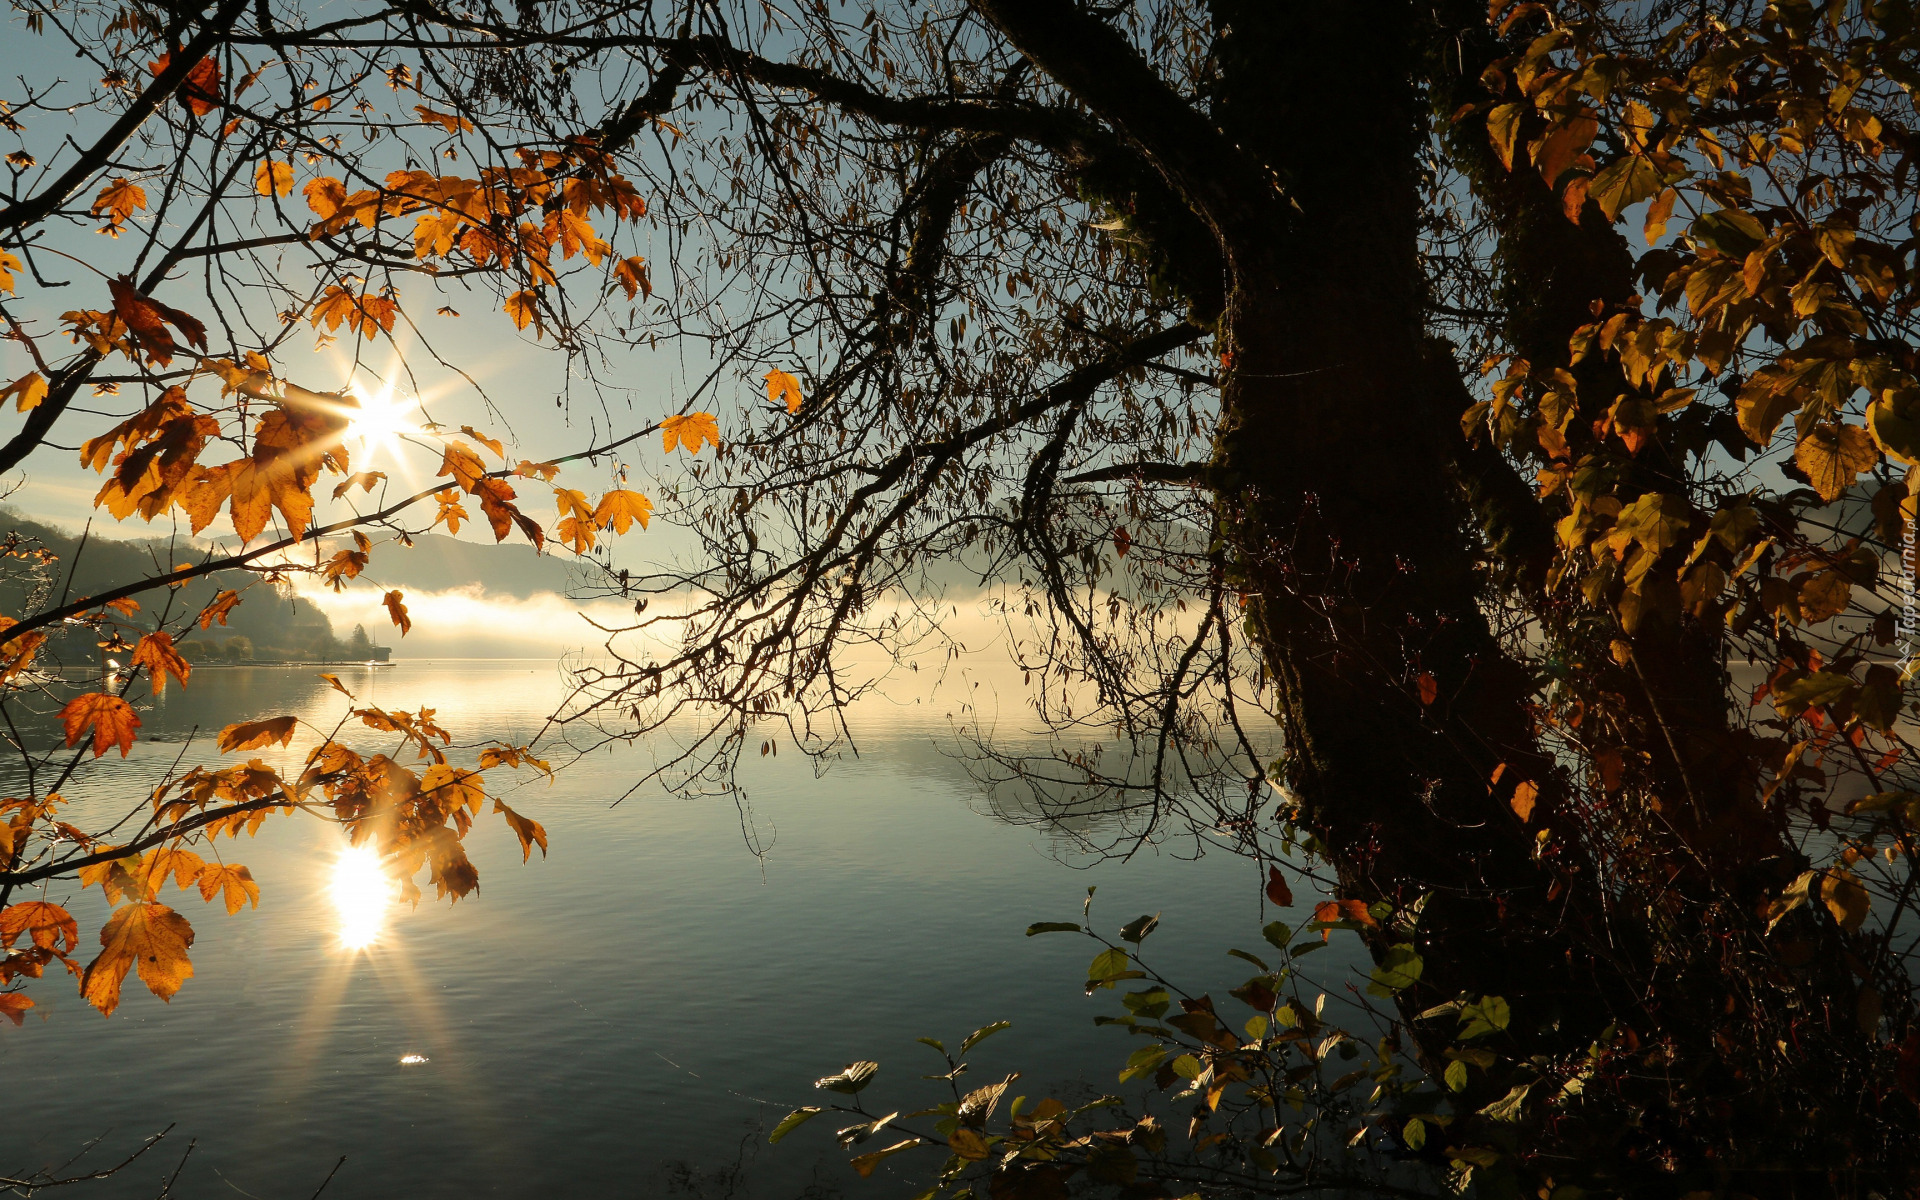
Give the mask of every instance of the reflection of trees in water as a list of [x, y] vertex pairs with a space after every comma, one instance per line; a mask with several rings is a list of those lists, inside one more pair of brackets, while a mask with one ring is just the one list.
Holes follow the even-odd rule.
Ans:
[[754, 1122], [745, 1126], [736, 1140], [730, 1162], [711, 1158], [696, 1162], [685, 1159], [666, 1160], [655, 1172], [654, 1186], [646, 1194], [670, 1197], [688, 1197], [697, 1200], [743, 1200], [750, 1197], [760, 1200], [837, 1200], [844, 1193], [825, 1179], [824, 1164], [816, 1163], [810, 1180], [792, 1190], [771, 1190], [757, 1184], [754, 1169], [766, 1153], [769, 1126]]

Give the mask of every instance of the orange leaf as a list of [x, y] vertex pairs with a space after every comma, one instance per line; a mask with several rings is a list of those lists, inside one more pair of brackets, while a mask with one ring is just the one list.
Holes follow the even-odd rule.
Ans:
[[303, 187], [302, 192], [309, 208], [323, 220], [333, 217], [346, 206], [348, 193], [343, 182], [337, 178], [323, 176], [310, 181]]
[[475, 128], [470, 121], [460, 115], [438, 111], [422, 105], [418, 105], [413, 108], [422, 124], [438, 124], [449, 134], [455, 134], [465, 131], [470, 132]]
[[260, 721], [231, 724], [222, 730], [218, 738], [218, 747], [223, 752], [233, 752], [259, 748], [278, 742], [283, 748], [290, 743], [297, 724], [297, 718], [290, 715]]
[[34, 1006], [34, 1000], [21, 993], [0, 993], [0, 1014], [12, 1020], [16, 1026], [22, 1025], [24, 1012]]
[[411, 623], [407, 608], [403, 601], [403, 593], [398, 590], [387, 591], [382, 600], [388, 610], [393, 624], [399, 628], [403, 637], [410, 631]]
[[463, 425], [460, 430], [473, 438], [491, 451], [504, 462], [505, 460], [504, 447], [502, 442], [479, 432], [469, 425]]
[[[27, 934], [32, 945], [64, 954], [73, 951], [78, 946], [78, 930], [76, 920], [61, 906], [44, 901], [35, 900], [18, 903], [0, 911], [0, 947], [11, 947], [21, 934]], [[66, 942], [64, 951], [57, 945], [62, 941]]]
[[192, 667], [178, 652], [173, 643], [171, 635], [161, 630], [141, 637], [131, 657], [133, 665], [146, 667], [149, 671], [153, 691], [157, 695], [164, 694], [169, 672], [185, 686]]
[[233, 590], [221, 591], [201, 612], [198, 619], [199, 627], [203, 630], [208, 629], [216, 619], [224, 627], [231, 610], [241, 601], [238, 592]]
[[530, 323], [535, 327], [537, 335], [543, 332], [537, 305], [537, 293], [531, 290], [522, 290], [508, 296], [502, 308], [513, 320], [517, 329], [525, 329]]
[[664, 452], [671, 452], [678, 445], [696, 456], [704, 442], [711, 443], [717, 450], [720, 445], [717, 420], [713, 414], [701, 412], [672, 416], [662, 420], [663, 448]]
[[649, 274], [643, 257], [627, 257], [614, 265], [613, 274], [616, 284], [625, 291], [628, 299], [632, 300], [639, 294], [643, 293], [650, 299], [652, 291]]
[[118, 746], [124, 759], [135, 740], [135, 731], [141, 723], [131, 706], [118, 697], [100, 693], [92, 693], [75, 698], [62, 708], [60, 715], [65, 728], [67, 746], [71, 747], [79, 743], [88, 728], [92, 733], [92, 747], [97, 759], [110, 747]]
[[127, 616], [131, 616], [138, 612], [140, 608], [139, 602], [130, 597], [122, 597], [107, 602], [107, 607]]
[[119, 1003], [121, 985], [129, 969], [137, 964], [139, 976], [154, 994], [167, 1001], [194, 972], [186, 953], [195, 937], [188, 921], [166, 905], [140, 901], [117, 909], [101, 929], [102, 953], [87, 968], [81, 982], [82, 995], [105, 1015], [110, 1015]]
[[90, 211], [93, 215], [107, 217], [113, 225], [120, 225], [134, 213], [147, 207], [147, 197], [143, 188], [123, 178], [116, 177], [103, 187], [91, 205]]
[[797, 413], [804, 402], [798, 380], [792, 374], [774, 368], [764, 376], [769, 401], [775, 403], [784, 403], [789, 413]]
[[485, 464], [474, 452], [462, 443], [453, 440], [444, 448], [442, 465], [437, 474], [443, 476], [451, 475], [459, 486], [472, 493], [486, 474]]
[[[1313, 918], [1315, 922], [1328, 923], [1343, 921], [1350, 921], [1366, 927], [1376, 927], [1377, 923], [1372, 916], [1365, 901], [1349, 900], [1324, 901], [1316, 905]], [[1328, 940], [1329, 930], [1322, 929], [1323, 942]]]
[[1521, 781], [1516, 787], [1509, 804], [1523, 824], [1528, 822], [1535, 808], [1539, 790], [1538, 785], [1531, 781]]
[[530, 861], [531, 848], [537, 843], [545, 858], [548, 845], [547, 833], [539, 823], [524, 817], [496, 799], [494, 805], [495, 811], [500, 812], [521, 843], [523, 850], [523, 863]]
[[[223, 102], [219, 92], [220, 73], [216, 62], [210, 56], [202, 59], [191, 68], [180, 87], [178, 97], [195, 117], [205, 116]], [[169, 52], [150, 65], [150, 72], [156, 77], [166, 72], [171, 56]]]
[[1417, 676], [1416, 680], [1420, 701], [1423, 706], [1431, 706], [1436, 700], [1438, 696], [1437, 682], [1430, 673], [1423, 672]]
[[261, 162], [256, 172], [255, 183], [256, 192], [261, 196], [290, 195], [293, 189], [294, 173], [290, 164], [267, 159]]

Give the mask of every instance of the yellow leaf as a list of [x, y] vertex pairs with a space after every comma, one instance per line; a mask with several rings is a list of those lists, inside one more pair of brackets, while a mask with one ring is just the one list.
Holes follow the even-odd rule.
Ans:
[[1871, 895], [1855, 876], [1843, 870], [1833, 870], [1823, 874], [1820, 885], [1820, 897], [1837, 923], [1848, 933], [1857, 932], [1871, 909]]
[[465, 118], [456, 114], [441, 112], [423, 105], [416, 105], [414, 109], [422, 124], [438, 124], [449, 134], [456, 134], [464, 131], [469, 132], [474, 129], [473, 124]]
[[1536, 804], [1539, 790], [1538, 785], [1531, 781], [1522, 781], [1516, 785], [1514, 793], [1510, 801], [1510, 806], [1523, 824], [1529, 821]]
[[455, 767], [444, 763], [436, 763], [428, 768], [420, 780], [419, 789], [422, 797], [431, 797], [442, 811], [448, 813], [463, 807], [477, 814], [486, 796], [479, 772]]
[[521, 843], [523, 850], [523, 863], [530, 861], [531, 848], [537, 843], [545, 858], [549, 841], [544, 827], [537, 822], [524, 817], [497, 799], [494, 804], [494, 809], [502, 815]]
[[593, 514], [594, 523], [601, 528], [612, 527], [616, 534], [625, 534], [633, 522], [637, 521], [643, 530], [648, 527], [653, 506], [650, 500], [643, 495], [629, 490], [621, 489], [607, 492], [601, 499]]
[[775, 403], [783, 403], [790, 414], [798, 412], [803, 402], [803, 398], [798, 380], [792, 375], [777, 369], [769, 371], [764, 378], [769, 401]]
[[525, 329], [530, 323], [535, 327], [537, 335], [543, 332], [537, 307], [537, 294], [530, 290], [521, 290], [509, 296], [503, 305], [503, 309], [513, 320], [517, 329]]
[[80, 988], [85, 999], [107, 1016], [118, 1006], [121, 985], [129, 969], [137, 964], [139, 976], [154, 994], [167, 1001], [194, 972], [186, 953], [195, 938], [189, 922], [169, 907], [157, 903], [139, 902], [118, 908], [100, 930], [102, 953], [85, 970]]
[[0, 250], [0, 289], [12, 294], [15, 289], [15, 282], [13, 272], [22, 269], [22, 261], [6, 250]]
[[267, 159], [262, 161], [256, 173], [255, 184], [258, 195], [267, 196], [277, 195], [284, 196], [291, 194], [293, 187], [293, 170], [290, 164]]
[[0, 403], [4, 403], [8, 397], [16, 397], [16, 412], [26, 412], [38, 406], [48, 393], [49, 389], [48, 383], [38, 372], [30, 372], [0, 390]]
[[1807, 474], [1823, 501], [1833, 503], [1854, 483], [1861, 472], [1871, 469], [1880, 459], [1879, 448], [1867, 430], [1854, 425], [1816, 426], [1800, 439], [1795, 452], [1795, 463]]
[[[78, 946], [78, 928], [75, 919], [61, 906], [45, 901], [33, 900], [15, 904], [0, 911], [0, 947], [11, 947], [24, 932], [33, 946], [62, 953], [69, 953]], [[64, 950], [59, 949], [64, 940]]]
[[720, 445], [717, 420], [712, 413], [701, 412], [667, 417], [662, 421], [663, 451], [670, 452], [678, 445], [684, 448], [691, 454], [697, 454], [703, 442], [710, 443], [717, 449]]
[[310, 181], [302, 190], [309, 208], [323, 220], [336, 216], [347, 204], [347, 191], [343, 182], [339, 179], [323, 176]]
[[479, 432], [469, 425], [462, 425], [461, 431], [472, 437], [490, 450], [504, 462], [505, 458], [503, 445], [500, 441]]
[[123, 178], [116, 177], [103, 187], [91, 205], [90, 211], [93, 215], [107, 217], [113, 225], [120, 225], [134, 213], [147, 207], [147, 198], [143, 188]]
[[613, 274], [617, 286], [623, 289], [630, 301], [643, 292], [650, 299], [652, 290], [648, 271], [643, 257], [627, 257], [614, 265]]

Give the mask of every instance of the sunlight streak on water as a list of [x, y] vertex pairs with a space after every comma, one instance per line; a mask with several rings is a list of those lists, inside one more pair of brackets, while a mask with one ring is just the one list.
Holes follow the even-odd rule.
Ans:
[[383, 929], [387, 912], [395, 897], [396, 887], [386, 872], [378, 854], [370, 845], [344, 848], [334, 864], [329, 891], [338, 916], [340, 942], [344, 948], [357, 950], [367, 948], [377, 941]]

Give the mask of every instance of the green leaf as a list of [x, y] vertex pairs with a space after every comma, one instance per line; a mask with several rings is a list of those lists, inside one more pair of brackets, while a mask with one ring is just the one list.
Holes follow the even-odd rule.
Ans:
[[804, 1107], [792, 1111], [777, 1124], [769, 1136], [769, 1144], [778, 1143], [789, 1133], [824, 1110], [819, 1107]]
[[1254, 965], [1264, 972], [1272, 970], [1265, 962], [1253, 954], [1237, 949], [1230, 949], [1227, 953], [1231, 956], [1237, 957]]
[[1468, 1071], [1467, 1066], [1464, 1062], [1456, 1060], [1448, 1065], [1444, 1073], [1444, 1081], [1450, 1090], [1457, 1093], [1463, 1091], [1468, 1083]]
[[1417, 1151], [1424, 1147], [1426, 1140], [1426, 1125], [1419, 1117], [1410, 1118], [1403, 1130], [1403, 1140], [1410, 1149]]
[[1042, 933], [1059, 932], [1082, 932], [1082, 926], [1076, 923], [1062, 922], [1041, 922], [1030, 925], [1026, 931], [1026, 936], [1031, 937]]
[[1460, 1014], [1463, 1025], [1458, 1036], [1463, 1040], [1468, 1040], [1506, 1029], [1510, 1019], [1510, 1007], [1503, 997], [1489, 996], [1476, 1003], [1462, 1005]]
[[1182, 1054], [1174, 1059], [1170, 1065], [1175, 1074], [1184, 1079], [1191, 1081], [1197, 1079], [1202, 1072], [1202, 1065], [1197, 1057], [1191, 1054]]
[[1391, 946], [1371, 974], [1372, 981], [1367, 990], [1369, 994], [1388, 998], [1417, 981], [1422, 975], [1425, 963], [1410, 942]]
[[945, 1051], [944, 1044], [939, 1040], [929, 1037], [921, 1037], [916, 1039], [920, 1043], [927, 1045], [933, 1048], [944, 1055]]
[[1589, 186], [1588, 195], [1598, 203], [1609, 222], [1617, 220], [1621, 212], [1636, 203], [1652, 197], [1660, 188], [1660, 174], [1646, 157], [1634, 155], [1615, 162], [1595, 176]]
[[967, 1036], [960, 1045], [959, 1053], [963, 1055], [980, 1042], [998, 1032], [1010, 1027], [1011, 1021], [1001, 1020], [982, 1027]]
[[1691, 228], [1691, 233], [1695, 241], [1732, 257], [1743, 258], [1759, 246], [1766, 236], [1765, 230], [1758, 220], [1749, 213], [1736, 209], [1722, 209], [1704, 215], [1695, 220]]
[[1123, 1004], [1130, 1013], [1156, 1019], [1163, 1015], [1170, 1006], [1170, 994], [1165, 990], [1158, 987], [1144, 991], [1129, 993], [1122, 997]]
[[1510, 1122], [1519, 1120], [1526, 1097], [1538, 1081], [1534, 1080], [1516, 1086], [1503, 1098], [1479, 1110], [1481, 1114], [1485, 1115], [1496, 1121]]
[[1127, 971], [1130, 961], [1128, 955], [1118, 948], [1110, 948], [1095, 957], [1088, 970], [1087, 978], [1090, 983], [1109, 985], [1112, 980]]
[[1151, 1073], [1157, 1069], [1166, 1056], [1167, 1048], [1163, 1045], [1155, 1044], [1138, 1049], [1130, 1055], [1124, 1068], [1119, 1075], [1119, 1080], [1124, 1083]]
[[1137, 945], [1156, 928], [1159, 922], [1158, 914], [1142, 916], [1122, 927], [1120, 934], [1123, 940]]
[[815, 1087], [843, 1094], [856, 1094], [867, 1086], [879, 1068], [879, 1063], [870, 1061], [862, 1061], [849, 1064], [841, 1073], [816, 1080]]
[[1273, 921], [1264, 926], [1262, 932], [1265, 939], [1277, 949], [1286, 951], [1293, 931], [1288, 925], [1280, 921]]

